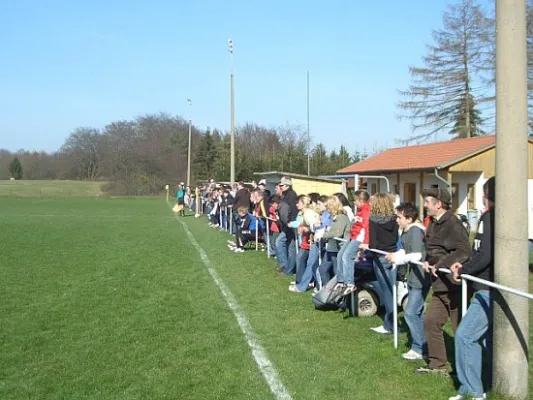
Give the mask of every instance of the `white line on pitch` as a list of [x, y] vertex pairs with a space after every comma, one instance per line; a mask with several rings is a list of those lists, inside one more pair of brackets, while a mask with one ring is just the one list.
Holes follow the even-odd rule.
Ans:
[[228, 288], [223, 282], [214, 268], [205, 252], [197, 242], [185, 223], [177, 217], [176, 218], [181, 224], [191, 242], [198, 252], [208, 272], [220, 290], [229, 307], [232, 311], [251, 349], [253, 356], [271, 391], [278, 400], [292, 400], [292, 398], [281, 381], [275, 368], [272, 363], [268, 358], [265, 350], [258, 342], [256, 335], [242, 311], [235, 298]]

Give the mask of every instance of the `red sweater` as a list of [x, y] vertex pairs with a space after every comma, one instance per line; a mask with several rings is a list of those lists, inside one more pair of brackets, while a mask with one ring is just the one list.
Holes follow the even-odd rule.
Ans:
[[350, 231], [350, 240], [356, 240], [360, 235], [363, 231], [363, 239], [362, 243], [367, 244], [369, 243], [369, 228], [370, 206], [368, 203], [364, 203], [360, 208], [359, 206], [355, 216], [355, 220]]
[[310, 232], [305, 232], [303, 233], [302, 234], [302, 241], [300, 245], [300, 248], [304, 250], [310, 250], [310, 240], [309, 242], [310, 236]]
[[275, 221], [269, 221], [270, 223], [270, 232], [280, 232], [278, 220], [278, 216], [276, 210], [271, 206], [269, 209], [269, 218], [277, 220]]

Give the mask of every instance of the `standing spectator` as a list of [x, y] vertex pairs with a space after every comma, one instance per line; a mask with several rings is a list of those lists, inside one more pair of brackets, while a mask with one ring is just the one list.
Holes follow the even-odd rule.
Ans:
[[[398, 226], [391, 196], [385, 193], [377, 193], [370, 198], [370, 208], [371, 214], [369, 220], [369, 245], [362, 244], [362, 248], [370, 248], [390, 253], [396, 251], [398, 240]], [[374, 270], [376, 277], [381, 289], [385, 311], [383, 325], [372, 329], [375, 333], [386, 334], [392, 333], [394, 328], [393, 313], [393, 295], [393, 285], [396, 285], [397, 272], [392, 263], [388, 261], [387, 257], [382, 255], [375, 255], [373, 261]]]
[[[340, 290], [342, 289], [344, 294], [348, 294], [355, 290], [354, 279], [354, 266], [360, 250], [360, 244], [369, 244], [369, 230], [370, 206], [368, 202], [370, 197], [368, 193], [363, 190], [355, 191], [354, 202], [357, 208], [357, 212], [350, 230], [350, 239], [339, 251], [337, 259], [338, 266], [337, 271], [337, 284], [336, 288]], [[343, 208], [346, 212], [345, 205]]]
[[269, 245], [270, 243], [270, 253], [276, 256], [276, 240], [280, 233], [278, 210], [280, 200], [279, 196], [275, 195], [270, 199], [269, 212], [269, 216], [270, 220], [268, 221], [270, 230]]
[[407, 265], [409, 269], [407, 278], [408, 290], [408, 298], [407, 305], [404, 311], [404, 317], [410, 331], [412, 341], [410, 350], [401, 356], [407, 360], [423, 360], [427, 352], [427, 346], [424, 332], [423, 317], [424, 305], [430, 286], [430, 275], [425, 273], [421, 266], [411, 263], [408, 255], [416, 253], [420, 254], [419, 260], [425, 259], [426, 252], [425, 247], [425, 228], [417, 222], [419, 213], [416, 206], [411, 203], [402, 203], [396, 207], [397, 221], [402, 234], [400, 239], [401, 245], [401, 249], [395, 253], [389, 253], [386, 258], [397, 266], [403, 265]]
[[[475, 400], [485, 399], [482, 378], [482, 346], [480, 342], [484, 340], [486, 344], [489, 366], [488, 370], [491, 371], [492, 348], [491, 332], [492, 326], [492, 298], [490, 288], [480, 283], [474, 282], [475, 294], [467, 313], [459, 325], [455, 337], [455, 359], [457, 374], [460, 385], [457, 396], [450, 397], [449, 400], [460, 400], [469, 396]], [[495, 178], [491, 177], [483, 186], [483, 202], [486, 208], [480, 219], [470, 258], [465, 264], [457, 263], [453, 264], [450, 268], [456, 281], [461, 274], [469, 274], [488, 281], [494, 281], [494, 214], [495, 190]]]
[[185, 202], [185, 186], [183, 182], [181, 182], [178, 186], [177, 193], [176, 191], [177, 205], [177, 209], [178, 215], [183, 216], [185, 216], [184, 206]]
[[237, 227], [240, 222], [240, 218], [237, 210], [241, 207], [245, 207], [249, 212], [250, 208], [250, 194], [247, 188], [245, 187], [243, 181], [237, 183], [237, 190], [233, 202], [233, 231], [237, 234]]
[[292, 188], [292, 180], [286, 177], [282, 177], [279, 185], [282, 195], [278, 212], [279, 216], [281, 232], [276, 241], [277, 257], [279, 268], [288, 276], [294, 273], [296, 266], [296, 239], [295, 234], [289, 223], [295, 220], [298, 213], [296, 206], [297, 200], [297, 194]]
[[424, 326], [428, 350], [428, 366], [417, 368], [416, 373], [420, 374], [433, 373], [448, 374], [447, 363], [447, 356], [443, 331], [443, 326], [451, 318], [453, 332], [457, 330], [459, 319], [459, 309], [461, 302], [461, 286], [445, 273], [435, 273], [440, 268], [448, 268], [457, 263], [464, 263], [470, 256], [469, 237], [461, 222], [450, 209], [451, 203], [451, 196], [448, 190], [438, 189], [425, 190], [425, 206], [428, 216], [432, 218], [426, 233], [426, 260], [424, 264], [425, 273], [433, 272], [432, 284], [433, 294], [424, 319]]
[[332, 196], [327, 199], [325, 206], [332, 218], [332, 222], [328, 229], [324, 233], [323, 237], [326, 242], [326, 252], [323, 260], [319, 267], [319, 272], [321, 277], [322, 285], [326, 285], [329, 281], [337, 272], [337, 256], [339, 251], [340, 245], [338, 241], [334, 238], [336, 237], [344, 239], [348, 239], [350, 235], [350, 230], [351, 224], [339, 199], [335, 196]]

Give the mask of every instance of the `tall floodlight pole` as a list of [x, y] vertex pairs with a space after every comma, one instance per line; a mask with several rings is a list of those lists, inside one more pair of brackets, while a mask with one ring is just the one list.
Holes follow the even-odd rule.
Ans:
[[[527, 70], [526, 25], [526, 0], [496, 0], [496, 199], [495, 222], [495, 282], [527, 292], [528, 288], [528, 207], [527, 203], [528, 155]], [[493, 386], [496, 391], [507, 397], [521, 399], [528, 399], [528, 346], [529, 332], [527, 299], [504, 292], [493, 290], [494, 306], [494, 351]]]
[[310, 175], [310, 143], [311, 143], [310, 136], [310, 93], [309, 88], [310, 90], [309, 79], [309, 69], [307, 72], [307, 165], [307, 173], [309, 177]]
[[234, 109], [234, 83], [233, 60], [233, 42], [231, 38], [228, 41], [228, 48], [230, 55], [230, 132], [231, 130], [230, 136], [231, 140], [230, 149], [230, 182], [235, 184], [235, 142]]
[[190, 113], [192, 103], [190, 99], [187, 99], [187, 100], [189, 107], [189, 117], [188, 138], [188, 150], [187, 177], [187, 187], [190, 187], [191, 163], [191, 150], [192, 144], [191, 146], [192, 140], [191, 141], [192, 135], [192, 122], [191, 111]]

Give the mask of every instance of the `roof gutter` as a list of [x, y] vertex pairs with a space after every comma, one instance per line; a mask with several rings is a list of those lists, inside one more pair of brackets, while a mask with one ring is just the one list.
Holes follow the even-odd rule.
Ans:
[[452, 183], [441, 177], [439, 173], [439, 168], [437, 167], [435, 167], [434, 172], [435, 177], [442, 182], [447, 185], [447, 186], [451, 196], [452, 194]]

